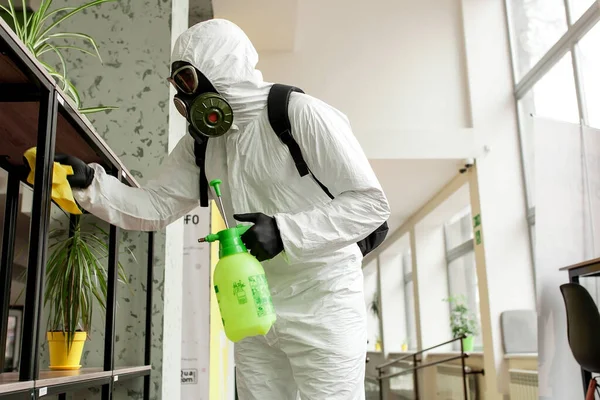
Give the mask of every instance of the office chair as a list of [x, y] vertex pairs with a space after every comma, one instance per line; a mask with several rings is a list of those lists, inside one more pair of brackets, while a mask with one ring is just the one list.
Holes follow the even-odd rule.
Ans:
[[[582, 369], [591, 373], [600, 373], [600, 313], [596, 304], [590, 294], [583, 286], [573, 283], [568, 283], [560, 286], [566, 310], [568, 340], [571, 351], [575, 359]], [[594, 390], [598, 391], [598, 385], [595, 379], [591, 379], [588, 383], [584, 375], [584, 391], [586, 391], [586, 399], [594, 399]]]

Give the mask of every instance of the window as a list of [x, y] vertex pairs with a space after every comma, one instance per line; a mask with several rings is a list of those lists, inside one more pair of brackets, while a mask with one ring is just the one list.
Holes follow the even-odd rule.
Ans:
[[567, 24], [564, 0], [507, 0], [507, 4], [511, 31], [513, 54], [516, 74], [518, 81], [527, 74], [530, 70], [558, 40], [567, 30]]
[[575, 123], [580, 123], [571, 54], [569, 51], [546, 75], [537, 82], [533, 88], [533, 101], [530, 103], [531, 109], [530, 113], [540, 117]]
[[[477, 323], [477, 328], [481, 327], [479, 308], [479, 298], [477, 276], [476, 272], [474, 250], [470, 250], [465, 254], [453, 260], [448, 263], [449, 277], [449, 293], [451, 297], [464, 297], [466, 300], [466, 304], [471, 312]], [[478, 333], [474, 341], [475, 348], [483, 348], [481, 332]]]
[[416, 325], [415, 307], [414, 296], [414, 285], [412, 275], [412, 256], [409, 250], [402, 258], [403, 273], [404, 277], [403, 281], [404, 287], [406, 328], [407, 344], [409, 350], [417, 350]]
[[594, 0], [568, 0], [569, 2], [570, 14], [570, 18], [571, 22], [577, 21], [594, 2]]
[[582, 38], [577, 47], [577, 52], [580, 62], [579, 64], [582, 75], [581, 79], [583, 95], [585, 99], [585, 105], [587, 117], [587, 125], [591, 126], [595, 128], [600, 128], [600, 76], [598, 72], [600, 69], [600, 54], [598, 50], [600, 47], [600, 25], [596, 25]]
[[[600, 3], [594, 0], [505, 0], [515, 75], [515, 96], [518, 103], [518, 121], [521, 138], [523, 165], [526, 189], [528, 222], [530, 226], [530, 245], [534, 258], [533, 273], [535, 278], [535, 230], [534, 151], [533, 116], [557, 120], [577, 124], [581, 123], [600, 129], [600, 79], [597, 72], [600, 67], [600, 58], [597, 54], [597, 49], [600, 44], [600, 27], [596, 25], [600, 16]], [[522, 79], [528, 74], [527, 79]]]
[[[535, 207], [532, 207], [528, 209], [527, 216], [530, 231], [530, 235], [532, 243], [532, 254], [535, 261], [535, 211]], [[535, 274], [535, 269], [534, 272]]]
[[367, 317], [368, 351], [381, 351], [381, 339], [382, 341], [380, 318], [381, 313], [379, 306], [379, 290], [377, 260], [374, 260], [363, 268], [365, 304], [368, 311]]
[[[474, 250], [473, 231], [471, 221], [470, 207], [459, 213], [448, 222], [444, 227], [446, 247], [446, 254], [448, 277], [448, 293], [450, 297], [464, 297], [466, 300], [466, 304], [477, 323], [480, 328], [479, 297]], [[482, 349], [481, 331], [474, 339], [475, 349]], [[457, 350], [461, 344], [455, 343], [455, 347]]]
[[518, 101], [520, 126], [524, 156], [524, 164], [527, 188], [528, 207], [533, 207], [535, 203], [534, 178], [534, 149], [533, 116], [575, 123], [579, 123], [579, 115], [572, 63], [571, 53], [567, 53], [523, 98]]
[[459, 213], [446, 223], [444, 231], [445, 231], [445, 235], [446, 249], [449, 250], [454, 249], [473, 238], [473, 232], [471, 222], [471, 218], [470, 207], [469, 207]]
[[[415, 304], [413, 287], [412, 258], [410, 247], [409, 236], [405, 235], [378, 256], [379, 272], [381, 276], [380, 281], [381, 303], [381, 320], [383, 331], [384, 345], [386, 352], [398, 353], [416, 349], [417, 345], [415, 314]], [[367, 279], [367, 273], [364, 278]]]

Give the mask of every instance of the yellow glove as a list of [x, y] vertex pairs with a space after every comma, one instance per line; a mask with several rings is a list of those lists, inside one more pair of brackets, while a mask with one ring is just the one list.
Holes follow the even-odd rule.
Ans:
[[[73, 170], [71, 166], [58, 164], [58, 162], [54, 162], [52, 181], [52, 185], [51, 198], [64, 210], [72, 214], [80, 215], [82, 213], [74, 199], [72, 190], [67, 179], [67, 175], [73, 175]], [[34, 181], [36, 160], [36, 148], [34, 147], [28, 150], [23, 154], [28, 163], [30, 168], [30, 172], [27, 178], [27, 182], [33, 185]]]

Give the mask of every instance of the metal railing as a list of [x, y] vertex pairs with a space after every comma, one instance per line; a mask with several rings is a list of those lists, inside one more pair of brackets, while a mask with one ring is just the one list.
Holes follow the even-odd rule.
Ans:
[[[415, 400], [420, 400], [419, 383], [419, 371], [434, 366], [447, 363], [461, 359], [461, 366], [464, 400], [468, 400], [467, 375], [476, 374], [484, 374], [484, 370], [475, 370], [466, 366], [466, 360], [469, 356], [464, 350], [463, 342], [464, 336], [460, 336], [451, 340], [439, 344], [389, 361], [376, 367], [378, 374], [377, 380], [379, 384], [379, 390], [380, 400], [386, 400], [384, 396], [385, 392], [385, 383], [394, 378], [413, 373], [414, 397]], [[422, 355], [426, 352], [460, 340], [460, 354], [435, 361], [422, 364]], [[412, 363], [412, 367], [398, 372], [389, 372], [390, 368], [398, 365]]]

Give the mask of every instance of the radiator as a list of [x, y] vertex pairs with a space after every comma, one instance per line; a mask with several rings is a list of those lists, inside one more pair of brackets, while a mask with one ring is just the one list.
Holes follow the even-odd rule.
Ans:
[[538, 400], [538, 375], [537, 371], [531, 370], [522, 370], [513, 369], [509, 370], [510, 378], [510, 400]]
[[[436, 374], [437, 400], [465, 400], [463, 381], [463, 377], [461, 371], [462, 366], [440, 365], [437, 368]], [[477, 379], [475, 375], [466, 375], [467, 393], [466, 399], [471, 400], [478, 400]]]

